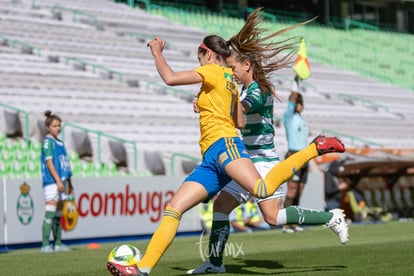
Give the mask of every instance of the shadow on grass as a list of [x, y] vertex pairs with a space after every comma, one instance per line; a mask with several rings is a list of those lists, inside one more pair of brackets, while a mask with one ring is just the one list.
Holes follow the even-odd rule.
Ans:
[[[259, 275], [273, 275], [276, 271], [282, 269], [286, 269], [283, 265], [276, 261], [262, 260], [250, 260], [239, 260], [240, 265], [233, 265], [235, 264], [226, 265], [226, 272], [235, 274], [240, 275], [250, 275], [254, 274]], [[269, 271], [263, 271], [263, 269], [267, 269]]]
[[[276, 261], [262, 260], [237, 260], [238, 264], [229, 264], [225, 265], [226, 269], [226, 273], [240, 275], [276, 275], [297, 273], [318, 272], [339, 272], [348, 267], [339, 265], [333, 266], [309, 266], [287, 267]], [[185, 271], [185, 269], [178, 267], [174, 267], [173, 269], [181, 271]]]
[[286, 267], [282, 264], [276, 261], [262, 260], [240, 260], [241, 265], [226, 265], [226, 272], [231, 273], [243, 275], [271, 275], [290, 274], [295, 273], [318, 272], [339, 272], [348, 267], [340, 265], [326, 266], [306, 266], [290, 267]]

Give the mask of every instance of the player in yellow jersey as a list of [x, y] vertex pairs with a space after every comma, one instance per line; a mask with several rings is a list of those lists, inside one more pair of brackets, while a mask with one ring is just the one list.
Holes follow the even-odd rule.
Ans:
[[230, 56], [231, 51], [226, 41], [218, 36], [210, 35], [204, 38], [198, 49], [198, 58], [201, 66], [193, 70], [175, 72], [169, 66], [162, 53], [166, 42], [157, 36], [148, 43], [158, 72], [165, 83], [172, 86], [201, 83], [197, 104], [200, 114], [200, 128], [201, 136], [199, 142], [203, 159], [201, 164], [188, 176], [172, 198], [167, 204], [160, 225], [153, 235], [142, 259], [136, 266], [123, 266], [110, 262], [106, 263], [108, 270], [114, 275], [148, 275], [158, 262], [173, 240], [176, 234], [183, 213], [200, 203], [211, 199], [232, 179], [257, 198], [265, 198], [273, 194], [278, 187], [291, 177], [293, 173], [311, 159], [319, 155], [331, 152], [345, 152], [344, 145], [334, 137], [319, 136], [305, 149], [280, 163], [269, 171], [264, 179], [257, 171], [243, 143], [239, 137], [236, 128], [242, 128], [244, 123], [241, 107], [236, 85], [233, 81], [232, 71], [225, 67], [225, 58]]

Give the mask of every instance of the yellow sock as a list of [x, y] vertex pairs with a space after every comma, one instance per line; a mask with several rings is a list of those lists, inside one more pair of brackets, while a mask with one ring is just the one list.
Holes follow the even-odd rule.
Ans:
[[138, 264], [139, 268], [148, 273], [158, 262], [169, 246], [173, 240], [175, 236], [180, 223], [181, 218], [182, 214], [176, 210], [170, 207], [166, 207], [162, 220], [158, 228], [153, 235], [142, 259]]
[[260, 198], [264, 198], [269, 196], [273, 194], [277, 189], [281, 185], [292, 177], [295, 172], [301, 168], [310, 160], [315, 157], [319, 155], [315, 144], [313, 143], [304, 149], [290, 156], [272, 168], [267, 174], [264, 180], [262, 179], [258, 179], [255, 185], [254, 190], [254, 196]]

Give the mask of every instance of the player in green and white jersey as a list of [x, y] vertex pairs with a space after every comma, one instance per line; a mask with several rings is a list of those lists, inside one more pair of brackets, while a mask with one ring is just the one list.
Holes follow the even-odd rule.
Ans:
[[[45, 113], [46, 118], [45, 123], [45, 127], [48, 132], [42, 143], [41, 161], [42, 173], [42, 181], [45, 203], [45, 212], [42, 224], [42, 243], [41, 252], [46, 253], [60, 251], [70, 251], [69, 247], [62, 243], [62, 227], [61, 222], [63, 202], [67, 200], [67, 193], [73, 189], [70, 180], [72, 173], [68, 156], [64, 143], [58, 137], [61, 131], [62, 122], [61, 118], [47, 110]], [[52, 231], [54, 238], [54, 247], [49, 243], [49, 236]]]

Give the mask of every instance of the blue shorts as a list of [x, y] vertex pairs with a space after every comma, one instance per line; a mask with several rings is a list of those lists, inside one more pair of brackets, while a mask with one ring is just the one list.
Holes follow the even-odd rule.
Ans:
[[201, 164], [196, 167], [190, 175], [184, 180], [197, 182], [204, 186], [208, 193], [208, 199], [212, 198], [227, 184], [232, 180], [226, 173], [224, 169], [227, 164], [232, 161], [241, 158], [251, 158], [243, 143], [239, 137], [229, 137], [227, 138], [221, 138], [211, 145], [205, 153]]

